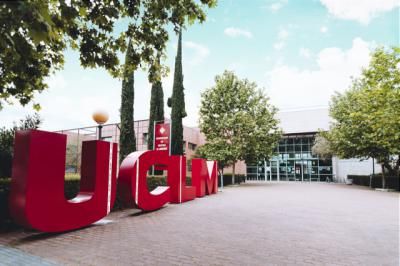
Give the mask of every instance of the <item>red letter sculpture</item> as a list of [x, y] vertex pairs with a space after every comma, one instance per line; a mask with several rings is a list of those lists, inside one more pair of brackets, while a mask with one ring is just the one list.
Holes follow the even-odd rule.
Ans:
[[206, 194], [208, 195], [217, 193], [218, 189], [218, 181], [217, 174], [218, 176], [217, 165], [217, 161], [207, 161], [204, 159], [192, 159], [192, 183], [196, 188], [196, 197], [202, 197]]
[[22, 225], [45, 232], [61, 232], [80, 228], [91, 224], [103, 218], [110, 212], [115, 200], [117, 144], [103, 141], [88, 141], [83, 143], [82, 152], [82, 158], [80, 192], [74, 199], [66, 200], [64, 194], [64, 182], [66, 151], [66, 135], [35, 130], [16, 132], [15, 142], [10, 201], [10, 210], [14, 220]]
[[160, 186], [150, 192], [148, 191], [147, 182], [147, 172], [152, 165], [158, 164], [167, 165], [168, 163], [168, 153], [161, 151], [142, 151], [138, 152], [134, 152], [128, 155], [123, 161], [120, 166], [118, 181], [118, 190], [123, 201], [127, 205], [131, 207], [137, 207], [145, 211], [152, 211], [160, 208], [170, 201], [170, 188], [167, 186]]
[[176, 156], [172, 155], [169, 160], [168, 169], [168, 183], [170, 187], [171, 191], [171, 203], [180, 203], [192, 200], [196, 197], [196, 193], [195, 187], [190, 186], [186, 186], [186, 157], [182, 156]]

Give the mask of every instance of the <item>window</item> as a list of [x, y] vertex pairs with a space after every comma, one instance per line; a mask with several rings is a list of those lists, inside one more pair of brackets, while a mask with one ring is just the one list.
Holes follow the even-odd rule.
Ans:
[[[332, 159], [323, 160], [312, 154], [311, 149], [313, 145], [314, 137], [306, 136], [296, 135], [298, 136], [293, 136], [280, 140], [279, 144], [276, 149], [276, 154], [268, 162], [271, 166], [271, 172], [272, 180], [277, 180], [278, 175], [280, 180], [324, 181], [328, 178], [332, 178], [333, 167], [332, 166]], [[254, 176], [258, 167], [264, 168], [262, 164], [248, 166], [248, 172], [249, 180], [254, 180]], [[263, 170], [259, 170], [259, 175]]]
[[148, 143], [148, 133], [144, 133], [142, 134], [143, 138], [143, 144], [147, 145]]

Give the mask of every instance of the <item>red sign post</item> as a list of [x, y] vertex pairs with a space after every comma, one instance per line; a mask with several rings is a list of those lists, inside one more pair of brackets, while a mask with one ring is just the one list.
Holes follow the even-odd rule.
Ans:
[[[168, 155], [170, 155], [170, 124], [164, 123], [155, 123], [154, 128], [154, 136], [153, 134], [154, 144], [153, 149], [156, 151], [164, 152]], [[154, 166], [154, 170], [158, 171], [167, 170], [167, 165], [157, 164]]]
[[170, 136], [170, 124], [162, 123], [158, 124], [155, 124], [154, 129], [154, 150], [157, 151], [164, 151], [168, 153], [169, 156], [170, 152], [169, 154]]

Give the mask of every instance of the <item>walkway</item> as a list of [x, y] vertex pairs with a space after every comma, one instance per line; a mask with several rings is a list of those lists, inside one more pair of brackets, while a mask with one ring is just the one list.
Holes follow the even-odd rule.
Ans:
[[[12, 256], [20, 257], [21, 264], [25, 264], [27, 256], [33, 256], [35, 264], [40, 256], [44, 259], [43, 263], [50, 263], [73, 265], [247, 265], [399, 265], [399, 194], [374, 191], [361, 187], [321, 183], [282, 183], [249, 184], [226, 188], [222, 193], [200, 199], [181, 205], [169, 205], [159, 211], [143, 214], [133, 210], [112, 213], [107, 219], [114, 220], [110, 224], [94, 226], [72, 232], [61, 234], [40, 234], [29, 231], [0, 234], [0, 245], [11, 247]], [[7, 264], [5, 252], [4, 246], [0, 250], [0, 264]]]

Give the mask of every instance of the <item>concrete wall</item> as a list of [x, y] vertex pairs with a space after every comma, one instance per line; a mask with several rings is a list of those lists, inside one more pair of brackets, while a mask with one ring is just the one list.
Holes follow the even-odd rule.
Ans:
[[[336, 181], [343, 182], [347, 179], [347, 175], [369, 175], [373, 173], [372, 159], [363, 160], [357, 159], [340, 159], [337, 157], [333, 157], [332, 160], [333, 169], [333, 173], [336, 177]], [[375, 162], [375, 173], [381, 173], [381, 166]]]
[[316, 132], [320, 130], [329, 130], [329, 124], [331, 120], [329, 116], [329, 112], [328, 108], [315, 108], [313, 109], [298, 110], [282, 111], [277, 113], [277, 117], [280, 121], [279, 125], [282, 129], [285, 134], [299, 133], [310, 132]]

